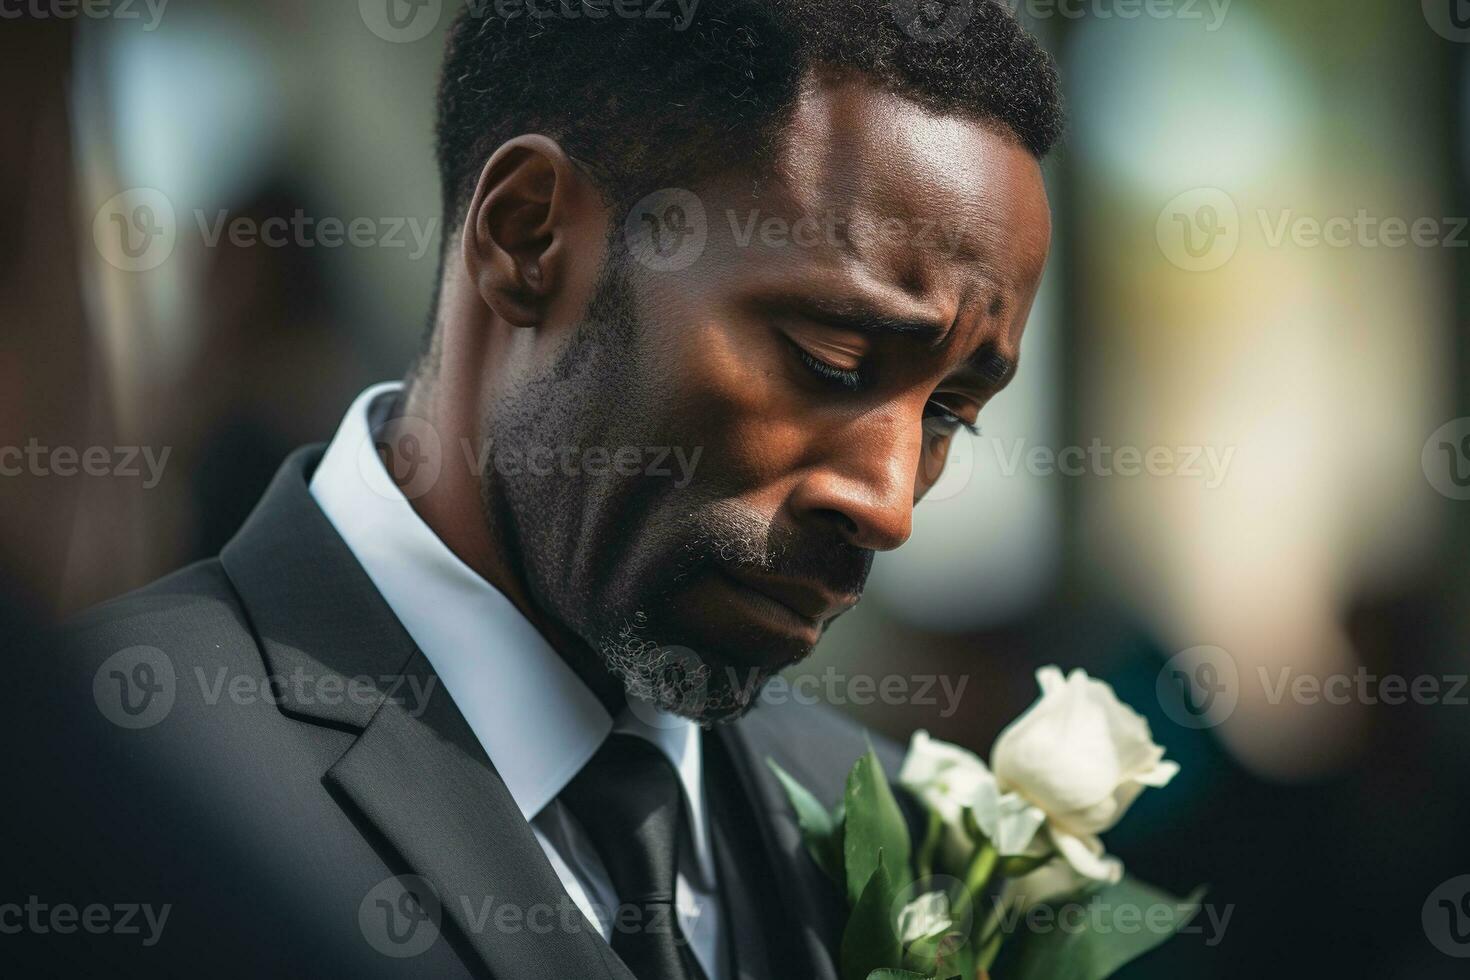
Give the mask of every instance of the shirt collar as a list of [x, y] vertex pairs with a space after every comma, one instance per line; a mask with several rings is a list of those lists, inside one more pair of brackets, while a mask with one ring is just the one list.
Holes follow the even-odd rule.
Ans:
[[[401, 382], [372, 385], [360, 394], [348, 411], [311, 479], [310, 492], [399, 620], [430, 663], [484, 749], [525, 818], [530, 821], [548, 805], [591, 758], [612, 730], [642, 735], [661, 749], [679, 772], [689, 810], [699, 869], [712, 879], [713, 866], [703, 794], [700, 728], [690, 721], [649, 708], [620, 714], [616, 724], [598, 699], [505, 595], [464, 564], [426, 525], [385, 470], [376, 447], [370, 414], [377, 399], [402, 391]], [[443, 466], [462, 457], [440, 446]]]

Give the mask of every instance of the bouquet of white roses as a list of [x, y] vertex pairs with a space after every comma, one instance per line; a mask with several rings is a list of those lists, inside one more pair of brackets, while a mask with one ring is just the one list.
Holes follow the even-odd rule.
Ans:
[[[988, 978], [1004, 946], [998, 980], [1099, 980], [1173, 935], [1198, 908], [1198, 894], [1181, 901], [1123, 875], [1122, 863], [1106, 854], [1098, 835], [1115, 825], [1144, 787], [1164, 787], [1179, 769], [1152, 740], [1147, 721], [1118, 700], [1110, 686], [1076, 669], [1066, 678], [1055, 666], [1037, 671], [1042, 698], [998, 735], [989, 765], [963, 748], [915, 733], [898, 779], [927, 809], [927, 827], [917, 850], [876, 755], [871, 750], [850, 769], [844, 799], [829, 809], [772, 762], [789, 797], [810, 854], [846, 893], [850, 913], [839, 951], [842, 980], [972, 980]], [[1118, 918], [1126, 913], [1135, 927], [1122, 929]], [[1057, 913], [1068, 906], [1075, 912], [1069, 919]]]

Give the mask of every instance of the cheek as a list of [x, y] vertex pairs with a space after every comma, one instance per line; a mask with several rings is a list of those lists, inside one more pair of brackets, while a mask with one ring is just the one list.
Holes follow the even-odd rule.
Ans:
[[930, 490], [943, 474], [954, 440], [957, 436], [937, 437], [926, 433], [919, 457], [919, 461], [915, 477], [914, 498], [917, 502]]
[[783, 363], [778, 342], [762, 324], [740, 324], [732, 318], [708, 316], [701, 320], [686, 321], [670, 351], [677, 366], [669, 375], [678, 381], [667, 404], [671, 423], [680, 428], [680, 437], [703, 445], [710, 476], [718, 475], [728, 494], [779, 494], [809, 454], [813, 441], [820, 438], [819, 419], [792, 382], [790, 365]]

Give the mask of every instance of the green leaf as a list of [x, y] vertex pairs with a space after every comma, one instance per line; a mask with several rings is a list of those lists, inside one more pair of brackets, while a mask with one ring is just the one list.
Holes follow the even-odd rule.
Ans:
[[1009, 980], [1101, 980], [1174, 936], [1198, 911], [1203, 888], [1182, 899], [1126, 876], [1122, 881], [1070, 902], [1064, 900], [1041, 908], [1052, 911], [1008, 916], [1003, 927], [1011, 930], [994, 973]]
[[879, 852], [876, 865], [851, 912], [841, 941], [840, 952], [841, 973], [844, 980], [866, 980], [870, 973], [881, 968], [898, 966], [902, 961], [902, 947], [892, 919], [892, 906], [896, 891], [884, 865], [883, 853]]
[[834, 830], [830, 843], [832, 868], [829, 873], [838, 888], [845, 891], [845, 848], [846, 808], [845, 799], [839, 799], [833, 809], [831, 815]]
[[933, 977], [937, 971], [941, 944], [946, 939], [943, 935], [916, 940], [904, 950], [902, 964], [905, 969], [918, 973], [926, 977]]
[[902, 969], [885, 968], [872, 971], [865, 980], [932, 980], [931, 976]]
[[880, 852], [887, 854], [888, 875], [895, 891], [911, 882], [910, 866], [911, 844], [908, 829], [876, 754], [871, 749], [853, 765], [847, 780], [845, 798], [846, 817], [842, 839], [842, 848], [849, 905], [854, 907], [878, 865]]
[[838, 813], [830, 814], [814, 795], [783, 769], [773, 759], [767, 758], [767, 764], [777, 777], [793, 807], [802, 836], [809, 852], [820, 867], [841, 886], [843, 880], [843, 856], [841, 840], [841, 817]]

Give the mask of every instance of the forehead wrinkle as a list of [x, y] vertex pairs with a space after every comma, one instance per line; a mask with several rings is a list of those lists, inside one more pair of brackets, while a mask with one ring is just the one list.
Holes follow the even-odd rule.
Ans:
[[[862, 218], [868, 234], [847, 235], [805, 251], [807, 260], [841, 268], [843, 277], [860, 281], [865, 294], [885, 293], [911, 308], [922, 307], [950, 324], [940, 344], [949, 345], [962, 331], [978, 345], [992, 340], [1008, 359], [1017, 360], [1016, 339], [1026, 295], [1045, 258], [1050, 222], [1039, 164], [994, 125], [965, 117], [927, 112], [898, 95], [809, 76], [776, 152], [779, 207], [791, 207], [791, 215], [825, 221], [830, 212], [844, 219]], [[887, 239], [880, 224], [887, 217], [906, 222], [898, 242]], [[915, 247], [911, 237], [923, 232], [930, 236], [930, 247]], [[849, 88], [862, 90], [858, 98], [845, 97]], [[959, 330], [964, 323], [974, 323], [978, 330]]]

